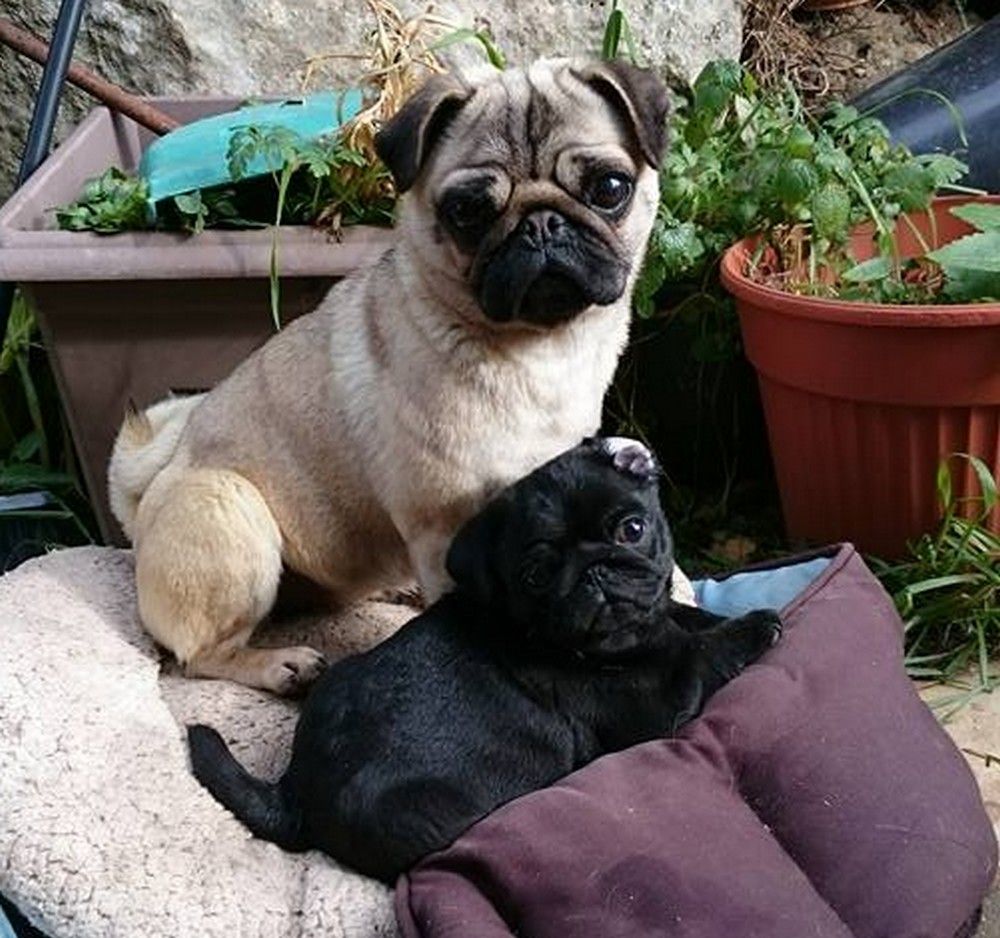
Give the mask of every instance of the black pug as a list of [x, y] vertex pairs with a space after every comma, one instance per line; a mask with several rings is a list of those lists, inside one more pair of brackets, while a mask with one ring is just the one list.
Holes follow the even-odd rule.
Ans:
[[256, 835], [294, 852], [316, 847], [357, 870], [389, 883], [427, 853], [445, 847], [476, 821], [509, 800], [542, 787], [606, 753], [670, 733], [697, 714], [707, 698], [775, 642], [781, 632], [777, 613], [765, 609], [731, 620], [671, 600], [672, 541], [659, 504], [655, 468], [649, 450], [632, 440], [589, 440], [553, 460], [504, 491], [456, 535], [446, 561], [457, 588], [373, 650], [333, 664], [312, 690], [298, 722], [290, 765], [276, 785], [254, 778], [235, 760], [218, 732], [206, 726], [190, 726], [189, 739], [194, 775]]

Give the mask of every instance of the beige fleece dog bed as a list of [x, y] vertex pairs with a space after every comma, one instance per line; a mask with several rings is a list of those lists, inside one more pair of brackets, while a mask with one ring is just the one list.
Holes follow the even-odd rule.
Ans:
[[[275, 778], [282, 770], [294, 731], [295, 705], [272, 696], [226, 682], [186, 680], [171, 670], [136, 618], [131, 554], [110, 549], [83, 548], [59, 552], [29, 563], [0, 579], [0, 891], [51, 938], [92, 938], [115, 935], [147, 938], [323, 935], [336, 938], [396, 935], [390, 892], [377, 883], [343, 870], [319, 852], [292, 855], [253, 837], [190, 776], [183, 726], [200, 720], [218, 727], [250, 770]], [[372, 602], [336, 619], [302, 620], [270, 629], [260, 639], [266, 644], [308, 641], [334, 658], [376, 643], [413, 614], [407, 607]]]

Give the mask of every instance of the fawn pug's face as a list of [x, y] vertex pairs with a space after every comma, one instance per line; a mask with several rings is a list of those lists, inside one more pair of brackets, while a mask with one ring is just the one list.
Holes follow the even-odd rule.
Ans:
[[448, 556], [448, 569], [460, 589], [502, 612], [514, 635], [553, 648], [589, 653], [618, 652], [641, 646], [646, 615], [668, 595], [673, 567], [672, 539], [658, 500], [655, 463], [649, 451], [637, 441], [608, 438], [589, 440], [554, 459], [504, 491], [457, 534]]
[[658, 196], [657, 170], [666, 144], [667, 92], [653, 73], [620, 63], [574, 63], [564, 60], [542, 60], [526, 68], [479, 74], [473, 77], [436, 76], [416, 93], [379, 135], [375, 144], [403, 194], [399, 225], [434, 289], [448, 291], [456, 308], [470, 309], [489, 323], [552, 327], [594, 306], [608, 306], [621, 299], [640, 265], [656, 211]]

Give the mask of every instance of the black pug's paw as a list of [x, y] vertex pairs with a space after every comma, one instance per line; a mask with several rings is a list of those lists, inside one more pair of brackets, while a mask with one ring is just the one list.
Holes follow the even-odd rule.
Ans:
[[741, 617], [729, 620], [706, 635], [705, 653], [712, 670], [726, 681], [734, 678], [769, 649], [776, 644], [782, 634], [782, 625], [778, 612], [768, 609], [753, 611]]
[[750, 628], [759, 631], [765, 643], [761, 653], [768, 648], [777, 644], [781, 637], [783, 630], [783, 624], [777, 611], [772, 609], [763, 609], [750, 612], [739, 620], [744, 623]]

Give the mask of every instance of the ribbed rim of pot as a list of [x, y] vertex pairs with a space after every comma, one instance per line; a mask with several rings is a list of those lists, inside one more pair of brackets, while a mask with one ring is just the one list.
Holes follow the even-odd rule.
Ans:
[[[751, 236], [733, 245], [725, 252], [721, 264], [721, 278], [724, 285], [736, 298], [769, 311], [802, 318], [848, 323], [860, 326], [945, 327], [959, 327], [1000, 325], [1000, 302], [935, 305], [908, 305], [876, 304], [797, 295], [751, 281], [744, 272], [757, 240]], [[935, 207], [944, 210], [951, 206], [977, 200], [966, 196], [951, 196], [935, 199]], [[1000, 195], [977, 199], [992, 202], [1000, 201]]]

